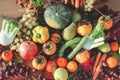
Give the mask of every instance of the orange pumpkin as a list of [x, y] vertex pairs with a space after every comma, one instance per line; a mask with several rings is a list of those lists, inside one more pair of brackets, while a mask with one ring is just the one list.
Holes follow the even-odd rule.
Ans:
[[90, 34], [90, 33], [92, 30], [92, 25], [89, 21], [89, 23], [86, 23], [82, 25], [83, 24], [79, 23], [77, 25], [77, 33], [82, 36], [86, 36], [86, 35]]
[[113, 26], [113, 22], [112, 18], [109, 17], [111, 16], [105, 16], [107, 17], [102, 16], [98, 19], [98, 23], [99, 22], [103, 23], [104, 30], [108, 30]]
[[83, 63], [89, 59], [90, 57], [90, 53], [86, 50], [83, 51], [78, 53], [75, 57], [76, 61], [81, 64], [82, 63]]
[[45, 57], [41, 55], [38, 56], [32, 60], [32, 64], [33, 68], [40, 70], [42, 70], [45, 66], [47, 61]]

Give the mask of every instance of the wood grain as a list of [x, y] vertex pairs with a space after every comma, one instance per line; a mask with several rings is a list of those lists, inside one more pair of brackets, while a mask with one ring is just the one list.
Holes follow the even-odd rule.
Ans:
[[[15, 4], [14, 0], [0, 0], [0, 16], [3, 15], [11, 17], [17, 17], [22, 15], [24, 11], [25, 10], [19, 7], [19, 6]], [[1, 27], [2, 20], [0, 17], [0, 25]]]

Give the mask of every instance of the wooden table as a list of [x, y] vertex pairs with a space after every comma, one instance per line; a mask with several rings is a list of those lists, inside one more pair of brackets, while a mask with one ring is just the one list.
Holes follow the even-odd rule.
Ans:
[[[14, 0], [0, 0], [0, 16], [3, 15], [11, 17], [16, 17], [20, 16], [25, 12], [22, 10], [25, 10], [19, 7], [19, 6], [15, 4]], [[2, 20], [0, 17], [0, 25], [1, 27]]]

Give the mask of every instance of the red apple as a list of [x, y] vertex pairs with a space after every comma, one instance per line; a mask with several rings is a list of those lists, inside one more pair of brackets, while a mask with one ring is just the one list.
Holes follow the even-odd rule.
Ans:
[[38, 47], [37, 46], [34, 42], [30, 41], [24, 41], [19, 47], [19, 52], [21, 57], [25, 60], [32, 60], [37, 53], [38, 53]]

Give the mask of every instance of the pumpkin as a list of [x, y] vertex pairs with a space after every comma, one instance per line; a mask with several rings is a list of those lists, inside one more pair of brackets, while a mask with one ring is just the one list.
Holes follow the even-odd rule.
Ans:
[[47, 61], [45, 57], [41, 55], [38, 56], [32, 60], [32, 64], [33, 68], [40, 70], [42, 70], [45, 66]]
[[77, 33], [82, 36], [86, 36], [86, 35], [90, 34], [90, 33], [92, 30], [92, 24], [90, 22], [83, 24], [81, 24], [80, 21], [77, 25]]
[[47, 24], [51, 27], [57, 29], [62, 29], [67, 26], [70, 22], [72, 17], [71, 18], [72, 14], [71, 11], [63, 5], [61, 4], [53, 4], [49, 6], [48, 6], [45, 11], [44, 14], [44, 18]]

